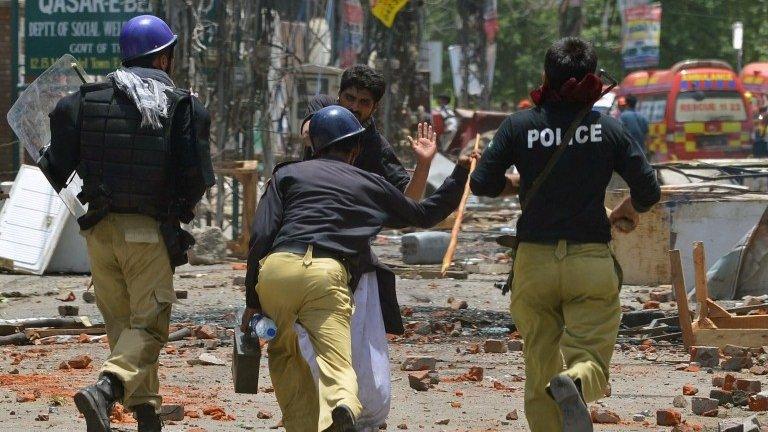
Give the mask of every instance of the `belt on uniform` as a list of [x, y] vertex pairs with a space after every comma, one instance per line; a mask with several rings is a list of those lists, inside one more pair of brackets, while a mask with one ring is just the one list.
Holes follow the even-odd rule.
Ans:
[[[340, 262], [349, 269], [349, 264], [348, 259], [338, 252], [332, 251], [331, 250], [313, 245], [312, 257], [317, 258], [329, 258], [334, 259]], [[270, 252], [274, 253], [281, 252], [291, 253], [301, 255], [306, 254], [309, 245], [302, 243], [285, 243], [279, 245]]]

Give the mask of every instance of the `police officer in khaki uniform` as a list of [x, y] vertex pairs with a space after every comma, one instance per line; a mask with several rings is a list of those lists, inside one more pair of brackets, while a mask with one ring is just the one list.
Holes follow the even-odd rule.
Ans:
[[[608, 384], [609, 368], [621, 315], [618, 287], [619, 281], [609, 245], [612, 223], [625, 219], [632, 222], [630, 230], [638, 222], [638, 212], [648, 211], [660, 198], [660, 187], [640, 145], [618, 121], [589, 108], [601, 95], [602, 83], [596, 75], [597, 56], [591, 44], [577, 38], [564, 38], [554, 43], [547, 51], [544, 63], [544, 84], [532, 94], [535, 108], [514, 113], [503, 122], [471, 177], [471, 189], [478, 196], [497, 196], [517, 190], [517, 184], [504, 174], [513, 164], [520, 173], [520, 199], [524, 209], [517, 223], [518, 248], [515, 257], [510, 311], [525, 342], [524, 354], [526, 370], [525, 413], [532, 432], [580, 432], [593, 431], [586, 404], [602, 397]], [[608, 216], [604, 207], [605, 191], [614, 170], [628, 183], [631, 195]], [[560, 146], [566, 146], [542, 183], [536, 181]], [[567, 144], [569, 129], [576, 132]], [[531, 192], [535, 183], [540, 185], [537, 191]]]
[[178, 223], [192, 221], [194, 207], [214, 181], [208, 145], [209, 118], [201, 103], [187, 92], [176, 88], [169, 76], [173, 61], [173, 51], [177, 38], [164, 21], [146, 14], [132, 19], [123, 27], [120, 39], [123, 67], [112, 73], [104, 83], [83, 85], [78, 92], [61, 100], [51, 115], [51, 145], [44, 157], [52, 183], [65, 184], [74, 165], [83, 182], [79, 200], [88, 206], [88, 212], [77, 220], [87, 241], [97, 304], [104, 318], [111, 352], [96, 383], [77, 392], [73, 400], [87, 423], [88, 432], [110, 431], [109, 413], [113, 404], [118, 401], [135, 412], [140, 432], [159, 432], [162, 426], [158, 414], [161, 404], [159, 393], [158, 356], [167, 339], [172, 304], [175, 300], [172, 279], [174, 267], [186, 263], [186, 251], [195, 241]]

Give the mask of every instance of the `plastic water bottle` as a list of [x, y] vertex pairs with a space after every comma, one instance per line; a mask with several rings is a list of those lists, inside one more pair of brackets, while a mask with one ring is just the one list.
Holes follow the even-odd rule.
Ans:
[[268, 341], [273, 339], [276, 335], [277, 331], [277, 327], [274, 321], [263, 315], [259, 314], [255, 314], [250, 321], [250, 329], [252, 337], [262, 339]]

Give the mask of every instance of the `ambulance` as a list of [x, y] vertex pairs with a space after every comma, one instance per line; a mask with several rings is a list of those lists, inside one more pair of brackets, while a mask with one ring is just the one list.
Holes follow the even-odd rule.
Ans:
[[635, 95], [638, 100], [637, 110], [649, 120], [649, 131], [646, 143], [647, 147], [654, 155], [654, 160], [660, 161], [692, 159], [733, 158], [749, 156], [752, 150], [751, 137], [752, 123], [744, 88], [740, 79], [727, 62], [715, 60], [688, 60], [677, 63], [667, 70], [637, 71], [629, 74], [619, 85], [618, 96]]

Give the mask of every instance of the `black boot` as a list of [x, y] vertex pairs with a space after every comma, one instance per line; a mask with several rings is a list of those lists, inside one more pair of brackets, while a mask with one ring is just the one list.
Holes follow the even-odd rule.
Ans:
[[160, 432], [162, 429], [162, 422], [154, 407], [148, 404], [143, 404], [133, 407], [133, 408], [136, 419], [138, 423], [138, 432]]
[[340, 405], [332, 410], [332, 418], [333, 422], [330, 427], [326, 428], [324, 432], [355, 432], [355, 422], [354, 417], [350, 409], [345, 405]]
[[563, 432], [593, 432], [593, 426], [591, 417], [578, 386], [569, 376], [563, 375], [558, 375], [551, 380], [548, 389], [550, 395], [560, 407], [563, 421]]
[[122, 396], [123, 391], [121, 382], [116, 378], [108, 374], [102, 374], [94, 385], [89, 386], [77, 392], [74, 397], [74, 401], [77, 408], [83, 415], [86, 421], [87, 427], [87, 432], [111, 432], [109, 419], [112, 407]]

